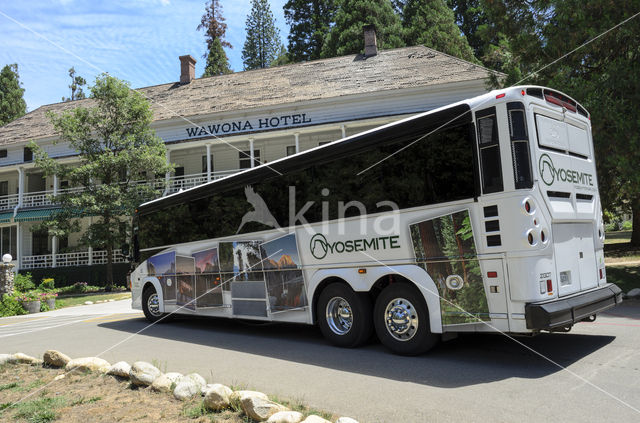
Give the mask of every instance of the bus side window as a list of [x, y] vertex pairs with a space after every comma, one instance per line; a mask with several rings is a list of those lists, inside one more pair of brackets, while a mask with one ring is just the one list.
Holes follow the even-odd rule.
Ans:
[[520, 102], [511, 102], [507, 104], [507, 109], [513, 162], [515, 186], [516, 189], [532, 188], [533, 182], [530, 157], [528, 136], [525, 113], [524, 104]]
[[482, 190], [484, 194], [499, 192], [503, 191], [502, 171], [502, 167], [500, 155], [498, 131], [495, 106], [476, 112], [476, 116], [480, 157], [480, 162], [482, 186]]

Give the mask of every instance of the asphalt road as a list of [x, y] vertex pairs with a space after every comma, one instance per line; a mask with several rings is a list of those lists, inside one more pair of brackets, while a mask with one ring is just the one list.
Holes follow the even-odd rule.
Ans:
[[519, 342], [550, 359], [554, 364], [503, 335], [466, 335], [445, 343], [422, 357], [402, 357], [391, 355], [378, 343], [351, 350], [328, 346], [316, 328], [296, 325], [256, 325], [221, 319], [182, 319], [149, 327], [140, 314], [131, 310], [128, 301], [77, 307], [28, 317], [0, 319], [0, 353], [22, 352], [40, 357], [47, 348], [57, 349], [73, 357], [99, 355], [112, 363], [119, 361], [155, 360], [163, 371], [198, 372], [210, 382], [240, 385], [285, 397], [302, 399], [309, 405], [356, 418], [361, 422], [535, 422], [546, 421], [587, 422], [640, 422], [640, 352], [640, 302], [628, 301], [592, 323], [579, 323], [569, 334], [546, 334], [531, 338], [516, 338]]

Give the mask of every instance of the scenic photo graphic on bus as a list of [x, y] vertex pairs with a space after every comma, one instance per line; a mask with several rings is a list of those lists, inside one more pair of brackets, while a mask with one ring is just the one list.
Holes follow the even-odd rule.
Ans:
[[271, 311], [274, 312], [303, 307], [307, 305], [303, 275], [297, 245], [295, 232], [265, 243], [260, 246], [261, 252], [264, 259], [263, 265]]
[[196, 307], [201, 308], [222, 306], [223, 302], [218, 253], [218, 248], [209, 249], [193, 253], [192, 255], [195, 261], [196, 297], [197, 295]]
[[473, 323], [489, 319], [489, 311], [474, 240], [472, 228], [468, 210], [454, 213], [410, 225], [410, 230], [417, 263], [427, 271], [437, 286], [440, 298], [442, 319], [443, 324]]
[[195, 296], [196, 291], [195, 286], [195, 262], [194, 257], [176, 256], [176, 271], [177, 289], [176, 304], [191, 310], [195, 310], [196, 307]]
[[156, 276], [162, 288], [164, 301], [176, 301], [176, 286], [175, 282], [176, 264], [176, 256], [174, 251], [150, 257], [147, 261], [147, 266], [148, 276]]

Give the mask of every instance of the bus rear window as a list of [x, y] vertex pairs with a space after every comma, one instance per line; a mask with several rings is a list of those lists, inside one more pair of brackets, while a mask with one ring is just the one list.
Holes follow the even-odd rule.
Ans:
[[480, 155], [480, 164], [482, 179], [482, 190], [484, 194], [499, 192], [503, 191], [503, 187], [497, 120], [495, 106], [476, 112], [478, 136], [478, 140]]
[[527, 127], [526, 122], [526, 117], [523, 103], [519, 102], [511, 102], [507, 104], [509, 128], [513, 163], [515, 188], [520, 189], [531, 188], [533, 184]]

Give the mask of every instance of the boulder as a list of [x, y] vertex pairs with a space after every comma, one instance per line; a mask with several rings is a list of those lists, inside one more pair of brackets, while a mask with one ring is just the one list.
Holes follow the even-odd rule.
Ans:
[[212, 384], [206, 386], [203, 391], [204, 393], [204, 405], [207, 409], [211, 410], [216, 411], [222, 410], [230, 406], [230, 397], [233, 392], [230, 388], [224, 385], [220, 384]]
[[194, 381], [198, 387], [198, 391], [200, 394], [207, 384], [205, 379], [203, 377], [196, 373], [192, 373], [187, 375], [186, 374], [185, 378], [188, 378]]
[[319, 416], [315, 415], [311, 415], [307, 417], [302, 423], [331, 423], [331, 422]]
[[134, 385], [143, 386], [148, 386], [152, 384], [157, 378], [161, 376], [162, 372], [154, 366], [148, 362], [138, 361], [133, 364], [130, 371], [129, 376], [131, 381]]
[[63, 379], [66, 377], [65, 374], [61, 374], [57, 376], [52, 380], [57, 381]]
[[84, 305], [90, 305], [95, 304], [91, 301], [86, 301], [85, 300]]
[[177, 386], [184, 378], [183, 374], [172, 372], [168, 372], [170, 373], [163, 374], [154, 381], [151, 386], [151, 389], [160, 392], [172, 392], [172, 386]]
[[240, 405], [245, 414], [249, 417], [257, 421], [265, 421], [274, 414], [283, 411], [288, 411], [288, 409], [282, 405], [274, 402], [261, 396], [251, 395], [247, 395], [241, 399]]
[[230, 398], [230, 403], [233, 407], [237, 408], [241, 408], [241, 403], [243, 399], [249, 396], [258, 396], [268, 401], [268, 396], [265, 394], [257, 391], [239, 390], [241, 391], [236, 391], [231, 394], [229, 400]]
[[12, 355], [15, 361], [15, 362], [25, 364], [41, 364], [44, 362], [43, 361], [34, 357], [27, 355], [23, 353], [16, 353]]
[[174, 397], [179, 400], [184, 401], [189, 400], [201, 392], [201, 388], [196, 381], [189, 377], [184, 377], [176, 386], [173, 392]]
[[640, 288], [635, 288], [631, 290], [626, 294], [628, 298], [640, 298]]
[[357, 421], [351, 418], [347, 417], [341, 417], [335, 422], [338, 423], [358, 423]]
[[46, 365], [53, 367], [65, 367], [69, 361], [71, 361], [70, 357], [56, 350], [46, 350], [43, 356], [43, 360]]
[[17, 361], [14, 357], [13, 354], [0, 354], [0, 365], [2, 365], [10, 363], [14, 363]]
[[104, 373], [108, 371], [111, 366], [107, 361], [97, 357], [84, 357], [70, 360], [64, 368], [68, 371], [72, 371], [76, 370], [83, 371], [98, 371]]
[[267, 423], [299, 423], [303, 420], [303, 415], [299, 412], [293, 411], [281, 411], [272, 415], [268, 418]]
[[110, 375], [128, 379], [130, 378], [131, 365], [124, 361], [121, 361], [114, 364], [108, 369], [107, 374]]

